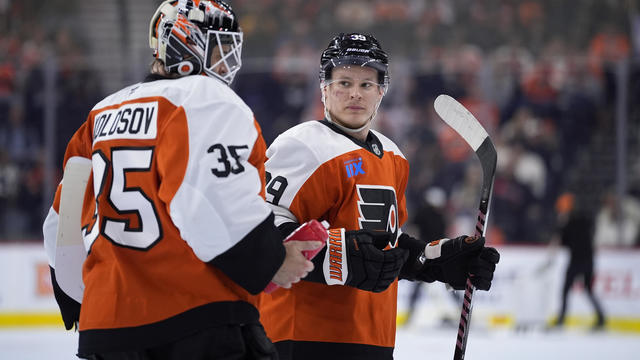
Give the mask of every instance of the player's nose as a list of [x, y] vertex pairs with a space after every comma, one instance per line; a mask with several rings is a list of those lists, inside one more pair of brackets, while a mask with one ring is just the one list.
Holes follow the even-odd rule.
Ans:
[[219, 65], [216, 70], [217, 73], [222, 76], [228, 73], [229, 71], [225, 63], [223, 63]]
[[362, 95], [360, 92], [359, 88], [356, 86], [355, 86], [351, 89], [350, 96], [351, 98], [358, 99], [362, 97]]

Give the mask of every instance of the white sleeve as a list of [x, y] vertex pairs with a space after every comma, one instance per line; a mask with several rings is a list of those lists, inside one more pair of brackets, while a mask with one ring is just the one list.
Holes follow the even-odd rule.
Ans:
[[[182, 183], [170, 204], [170, 216], [180, 231], [181, 236], [192, 248], [199, 259], [206, 262], [225, 252], [241, 240], [252, 230], [267, 218], [271, 212], [264, 200], [260, 195], [262, 184], [258, 169], [248, 162], [259, 134], [254, 124], [253, 113], [238, 99], [223, 99], [207, 106], [186, 103], [184, 107], [188, 125], [189, 147], [187, 167]], [[202, 96], [213, 96], [206, 93]], [[207, 99], [199, 99], [205, 103]]]
[[45, 220], [43, 224], [43, 230], [44, 246], [47, 256], [49, 264], [52, 268], [55, 268], [55, 264], [56, 242], [58, 222], [59, 218], [58, 214], [53, 207], [51, 207]]
[[265, 165], [266, 171], [270, 173], [272, 178], [269, 184], [267, 184], [266, 199], [269, 202], [270, 206], [276, 217], [275, 222], [277, 227], [286, 222], [301, 222], [289, 209], [295, 197], [305, 183], [313, 174], [321, 164], [320, 164], [312, 150], [294, 136], [292, 136], [292, 132], [286, 132], [278, 137], [268, 149], [267, 154], [268, 159]]
[[288, 222], [296, 223], [300, 224], [301, 221], [297, 219], [297, 217], [287, 208], [283, 206], [277, 205], [269, 204], [269, 206], [275, 215], [274, 224], [279, 227], [281, 225]]

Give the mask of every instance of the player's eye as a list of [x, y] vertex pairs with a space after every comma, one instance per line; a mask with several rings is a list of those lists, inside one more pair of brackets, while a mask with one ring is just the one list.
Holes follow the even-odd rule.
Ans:
[[347, 80], [339, 80], [338, 83], [341, 87], [347, 88], [351, 87], [351, 82]]
[[368, 91], [368, 92], [372, 91], [376, 89], [380, 86], [378, 83], [371, 81], [367, 80], [360, 83], [360, 88], [364, 91]]

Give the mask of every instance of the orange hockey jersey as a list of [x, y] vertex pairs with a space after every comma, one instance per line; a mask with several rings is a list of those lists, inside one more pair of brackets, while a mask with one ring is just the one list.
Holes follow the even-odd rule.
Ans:
[[[407, 217], [404, 195], [409, 173], [408, 162], [395, 144], [380, 133], [371, 130], [366, 143], [347, 136], [334, 125], [325, 120], [305, 122], [288, 130], [277, 138], [267, 151], [267, 199], [272, 205], [278, 226], [288, 222], [302, 223], [310, 219], [327, 220], [332, 228], [345, 228], [349, 230], [366, 229], [388, 231], [399, 235], [400, 227]], [[295, 341], [370, 345], [386, 354], [391, 352], [395, 342], [397, 281], [384, 292], [373, 293], [342, 285], [330, 285], [302, 280], [289, 291], [277, 291], [270, 295], [262, 295], [260, 306], [261, 318], [269, 337], [275, 342]], [[345, 358], [334, 352], [332, 358]], [[374, 351], [369, 358], [378, 358]]]
[[[157, 79], [128, 87], [99, 102], [68, 144], [65, 161], [74, 156], [90, 158], [92, 162], [92, 175], [87, 186], [83, 209], [82, 234], [88, 254], [83, 267], [84, 290], [79, 321], [81, 353], [124, 351], [148, 347], [175, 339], [195, 330], [220, 324], [257, 322], [256, 296], [269, 282], [285, 258], [282, 238], [273, 224], [273, 214], [264, 199], [264, 177], [265, 143], [251, 111], [237, 95], [220, 81], [203, 76], [190, 76], [178, 79]], [[50, 255], [55, 244], [55, 232], [59, 206], [60, 187], [44, 226], [45, 244]], [[55, 269], [55, 260], [50, 256], [50, 263]]]

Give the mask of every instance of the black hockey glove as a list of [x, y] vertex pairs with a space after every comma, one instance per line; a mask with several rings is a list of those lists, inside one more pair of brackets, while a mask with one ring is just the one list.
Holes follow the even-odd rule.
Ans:
[[54, 291], [54, 297], [58, 304], [66, 330], [70, 330], [75, 327], [77, 329], [80, 313], [81, 304], [76, 301], [65, 293], [60, 287], [57, 282], [54, 269], [50, 265], [50, 272], [52, 284]]
[[408, 251], [398, 248], [383, 250], [393, 239], [394, 234], [386, 232], [376, 232], [364, 230], [348, 231], [343, 234], [347, 244], [348, 262], [349, 272], [345, 284], [363, 290], [375, 292], [380, 292], [386, 290], [395, 280], [399, 275], [401, 269], [408, 256]]
[[410, 257], [402, 271], [402, 277], [411, 280], [415, 279], [427, 282], [440, 281], [448, 284], [458, 291], [464, 289], [467, 277], [470, 277], [472, 283], [478, 290], [489, 290], [496, 265], [499, 261], [500, 256], [496, 249], [484, 246], [485, 242], [485, 237], [476, 237], [462, 236], [452, 239], [445, 239], [437, 240], [427, 244], [423, 241], [411, 237], [403, 233], [399, 239], [399, 247], [409, 250]]
[[397, 278], [408, 255], [408, 251], [398, 248], [383, 250], [393, 238], [393, 233], [363, 230], [351, 231], [340, 229], [329, 229], [329, 238], [324, 256], [320, 254], [314, 258], [315, 268], [304, 280], [325, 283], [331, 285], [347, 285], [363, 290], [375, 292], [381, 292], [387, 289]]

